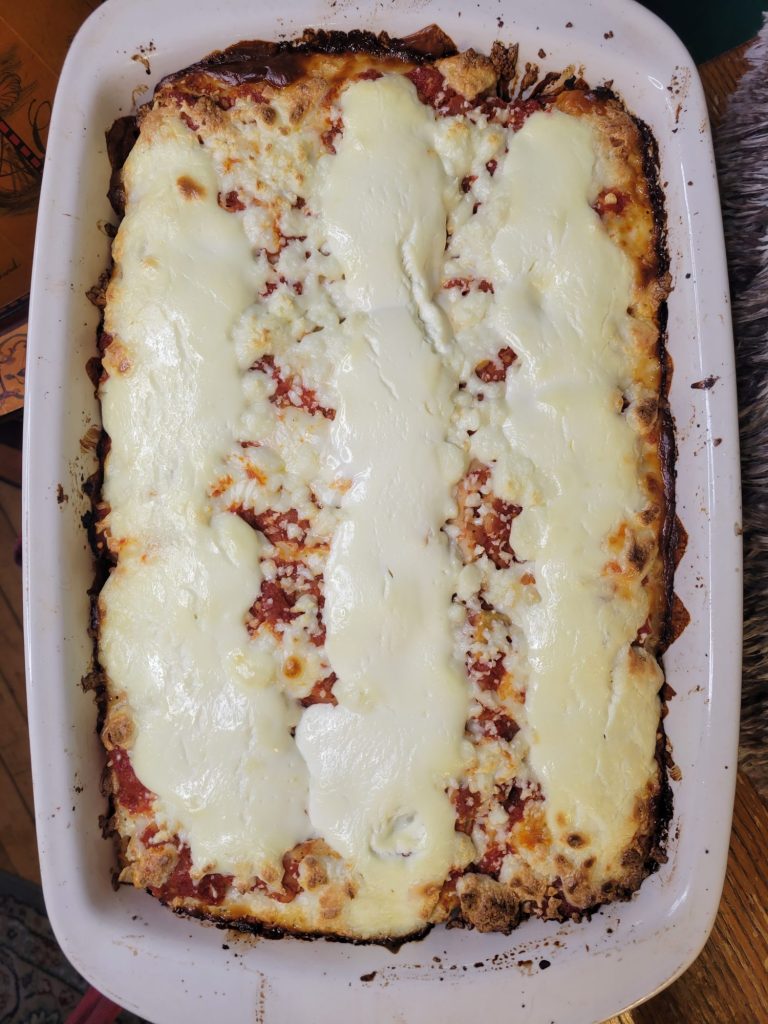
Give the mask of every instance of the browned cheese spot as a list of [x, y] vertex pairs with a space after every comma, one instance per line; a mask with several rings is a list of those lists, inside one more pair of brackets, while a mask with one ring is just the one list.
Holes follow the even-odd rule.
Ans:
[[660, 511], [658, 506], [652, 503], [640, 512], [639, 517], [641, 522], [646, 525], [651, 525], [658, 516]]
[[206, 195], [206, 191], [203, 185], [186, 175], [183, 175], [177, 179], [177, 186], [183, 197], [188, 200], [201, 199]]
[[634, 409], [635, 415], [642, 424], [646, 428], [651, 426], [656, 418], [658, 410], [658, 401], [656, 397], [649, 397], [644, 399], [636, 405]]
[[176, 867], [179, 857], [177, 848], [173, 844], [165, 843], [160, 845], [148, 847], [143, 854], [132, 867], [132, 880], [134, 885], [140, 888], [145, 888], [150, 886], [159, 887], [166, 883]]
[[325, 920], [331, 920], [339, 916], [343, 908], [345, 896], [344, 890], [340, 888], [330, 888], [322, 893], [319, 897], [318, 902], [320, 910], [320, 916]]
[[630, 545], [627, 555], [628, 560], [631, 566], [639, 573], [641, 573], [646, 564], [650, 554], [648, 547], [640, 544], [637, 540], [633, 540]]
[[103, 358], [102, 363], [105, 370], [119, 374], [126, 374], [132, 369], [132, 364], [128, 350], [123, 345], [118, 339], [113, 339]]
[[132, 745], [134, 734], [134, 723], [131, 715], [127, 708], [120, 706], [112, 708], [108, 713], [102, 732], [102, 740], [107, 750], [111, 750], [115, 747], [128, 748]]
[[283, 668], [284, 675], [289, 678], [295, 678], [300, 674], [302, 665], [300, 659], [294, 656], [290, 656], [285, 661]]
[[480, 932], [498, 931], [507, 934], [519, 923], [522, 909], [519, 900], [510, 887], [501, 884], [487, 876], [476, 874], [468, 874], [463, 877], [459, 891], [461, 907], [464, 917]]

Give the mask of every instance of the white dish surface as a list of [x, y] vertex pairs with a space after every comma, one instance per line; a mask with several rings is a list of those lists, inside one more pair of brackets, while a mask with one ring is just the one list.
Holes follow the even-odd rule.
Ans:
[[[705, 103], [695, 68], [679, 40], [649, 12], [633, 3], [600, 0], [577, 7], [562, 0], [545, 0], [514, 15], [495, 0], [474, 0], [471, 5], [400, 0], [390, 4], [287, 0], [277, 9], [243, 0], [212, 4], [192, 14], [183, 0], [111, 0], [92, 15], [76, 37], [61, 76], [50, 132], [37, 235], [30, 313], [25, 419], [24, 584], [27, 679], [38, 837], [46, 903], [57, 938], [76, 968], [108, 997], [152, 1021], [208, 1024], [213, 1017], [262, 1023], [441, 1020], [463, 1022], [482, 1011], [484, 1020], [592, 1024], [642, 1000], [679, 975], [698, 954], [712, 926], [724, 878], [736, 772], [741, 644], [741, 563], [738, 429], [729, 300], [715, 173]], [[96, 734], [94, 699], [77, 685], [89, 669], [92, 650], [86, 631], [93, 564], [79, 519], [87, 507], [81, 485], [96, 463], [79, 442], [100, 419], [84, 363], [94, 354], [97, 314], [84, 295], [107, 265], [110, 241], [103, 226], [115, 220], [105, 195], [109, 172], [103, 133], [116, 117], [133, 111], [162, 76], [241, 38], [287, 38], [308, 27], [384, 30], [402, 36], [435, 21], [463, 48], [488, 50], [493, 39], [520, 42], [521, 60], [537, 60], [544, 71], [580, 63], [593, 86], [609, 79], [632, 111], [651, 126], [660, 146], [674, 287], [669, 304], [668, 346], [675, 366], [671, 395], [678, 445], [678, 513], [690, 536], [675, 588], [691, 614], [691, 623], [664, 658], [668, 682], [676, 692], [666, 723], [683, 780], [672, 785], [675, 803], [667, 862], [627, 904], [611, 905], [581, 925], [528, 922], [508, 937], [440, 928], [395, 954], [381, 947], [292, 940], [243, 939], [170, 913], [150, 897], [129, 887], [111, 888], [114, 848], [100, 837], [102, 751]], [[710, 375], [718, 379], [710, 390], [690, 387]]]

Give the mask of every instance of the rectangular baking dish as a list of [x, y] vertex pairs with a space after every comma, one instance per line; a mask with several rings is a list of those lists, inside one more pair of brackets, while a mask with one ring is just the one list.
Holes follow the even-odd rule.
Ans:
[[[39, 217], [30, 313], [24, 452], [24, 588], [27, 678], [38, 836], [46, 902], [55, 933], [74, 966], [106, 995], [152, 1021], [208, 1024], [213, 1018], [274, 1024], [441, 1020], [462, 1023], [482, 1012], [484, 1021], [595, 1023], [647, 997], [681, 973], [702, 948], [715, 917], [725, 870], [736, 769], [741, 639], [740, 494], [734, 363], [724, 251], [710, 133], [701, 85], [689, 55], [667, 27], [636, 3], [596, 0], [588, 5], [541, 0], [534, 7], [483, 0], [462, 4], [400, 0], [384, 5], [368, 0], [284, 0], [278, 7], [233, 0], [193, 9], [183, 0], [110, 0], [92, 14], [74, 41], [62, 73], [51, 124]], [[214, 928], [175, 917], [149, 897], [128, 887], [112, 890], [113, 847], [100, 837], [102, 751], [96, 735], [94, 699], [78, 686], [90, 662], [87, 591], [94, 573], [80, 518], [86, 507], [81, 484], [94, 468], [93, 441], [99, 415], [84, 364], [94, 353], [97, 314], [85, 295], [107, 265], [110, 241], [105, 226], [114, 220], [105, 195], [109, 173], [103, 133], [115, 118], [148, 98], [158, 78], [238, 39], [290, 37], [308, 26], [408, 33], [435, 21], [462, 47], [488, 50], [494, 38], [520, 42], [521, 60], [536, 60], [544, 71], [579, 63], [591, 85], [610, 79], [631, 110], [650, 124], [660, 144], [674, 288], [669, 304], [669, 347], [675, 366], [671, 398], [678, 436], [678, 511], [691, 539], [676, 578], [676, 589], [691, 614], [691, 624], [665, 657], [669, 683], [676, 692], [666, 724], [683, 778], [675, 784], [668, 862], [629, 903], [608, 908], [580, 925], [525, 924], [509, 937], [437, 928], [422, 942], [407, 944], [396, 954], [381, 948], [324, 942], [237, 940]], [[712, 387], [692, 386], [712, 377]]]

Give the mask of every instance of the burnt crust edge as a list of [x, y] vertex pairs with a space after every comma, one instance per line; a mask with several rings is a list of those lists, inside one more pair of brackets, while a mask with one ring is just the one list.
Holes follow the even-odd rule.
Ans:
[[374, 945], [386, 948], [393, 953], [397, 953], [404, 944], [423, 940], [431, 932], [436, 925], [431, 923], [422, 928], [397, 938], [375, 937], [365, 939], [318, 931], [306, 931], [285, 926], [268, 925], [251, 918], [240, 918], [231, 920], [199, 907], [183, 905], [176, 905], [160, 899], [161, 904], [178, 916], [202, 921], [214, 925], [217, 929], [276, 941], [291, 937], [301, 941], [315, 941], [321, 939], [332, 942], [358, 946], [369, 946]]
[[[668, 290], [660, 302], [656, 315], [659, 335], [657, 353], [661, 369], [660, 394], [660, 428], [659, 451], [664, 491], [664, 518], [659, 540], [662, 563], [665, 603], [657, 658], [665, 678], [660, 691], [661, 709], [655, 756], [659, 767], [659, 790], [654, 799], [655, 829], [645, 865], [646, 877], [667, 861], [667, 847], [670, 825], [674, 810], [674, 800], [670, 779], [672, 765], [671, 746], [665, 727], [668, 701], [675, 692], [667, 685], [663, 654], [685, 629], [688, 620], [676, 625], [674, 613], [677, 601], [688, 618], [688, 614], [674, 593], [674, 575], [687, 543], [687, 533], [677, 515], [676, 490], [677, 447], [675, 425], [669, 401], [674, 366], [668, 348]], [[660, 160], [657, 140], [646, 122], [631, 115], [640, 135], [643, 151], [643, 172], [648, 187], [656, 234], [655, 245], [658, 279], [666, 277], [670, 270], [665, 199], [660, 180]]]
[[441, 58], [455, 55], [458, 51], [452, 39], [436, 25], [432, 24], [406, 37], [390, 37], [386, 32], [374, 33], [366, 30], [332, 31], [308, 29], [299, 37], [278, 42], [243, 40], [219, 51], [214, 51], [192, 65], [164, 77], [158, 84], [157, 88], [194, 74], [203, 73], [219, 78], [230, 85], [262, 81], [278, 88], [285, 87], [304, 75], [307, 57], [319, 54], [334, 56], [362, 54], [378, 58], [391, 58], [412, 63], [428, 63]]

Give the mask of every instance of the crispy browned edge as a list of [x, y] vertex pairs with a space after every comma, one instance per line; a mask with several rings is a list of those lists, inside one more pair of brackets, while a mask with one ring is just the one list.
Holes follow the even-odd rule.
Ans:
[[[653, 316], [657, 330], [657, 358], [661, 368], [658, 412], [660, 423], [658, 449], [663, 485], [658, 571], [650, 585], [654, 590], [653, 651], [660, 656], [686, 625], [687, 613], [673, 592], [674, 571], [685, 547], [685, 533], [675, 515], [675, 448], [674, 428], [668, 400], [673, 365], [666, 349], [666, 299], [669, 287], [664, 201], [659, 179], [658, 147], [648, 126], [630, 114], [609, 87], [590, 89], [581, 78], [568, 73], [539, 76], [537, 65], [526, 64], [524, 74], [517, 68], [517, 46], [504, 47], [496, 43], [490, 53], [502, 98], [537, 96], [545, 102], [559, 104], [559, 95], [577, 90], [613, 110], [636, 132], [642, 154], [642, 171], [653, 216], [653, 254], [647, 275], [656, 282], [657, 303]], [[212, 82], [232, 85], [258, 81], [280, 89], [300, 79], [318, 55], [345, 57], [361, 55], [357, 70], [378, 65], [409, 67], [457, 55], [455, 44], [434, 24], [404, 40], [360, 31], [347, 33], [307, 30], [300, 38], [279, 43], [243, 42], [214, 53], [186, 69], [164, 79], [157, 88], [180, 87], [189, 94], [210, 92]], [[448, 925], [509, 932], [533, 912], [554, 920], [588, 918], [605, 900], [580, 911], [565, 904], [562, 890], [538, 894], [537, 903], [526, 906], [513, 889], [485, 875], [471, 874], [472, 885], [450, 909]], [[667, 698], [673, 694], [665, 684], [661, 691], [662, 709], [655, 754], [659, 767], [659, 790], [644, 807], [628, 883], [605, 895], [607, 900], [628, 900], [646, 876], [663, 864], [673, 801], [667, 773], [672, 754], [663, 729]], [[99, 732], [105, 723], [108, 699], [105, 677], [98, 660], [98, 595], [111, 569], [111, 558], [95, 526], [105, 512], [101, 496], [104, 466], [111, 440], [103, 429], [97, 449], [98, 468], [85, 486], [92, 508], [83, 518], [96, 563], [89, 630], [93, 643], [93, 668], [82, 684], [96, 694]], [[267, 925], [249, 918], [230, 920], [201, 901], [187, 898], [173, 904], [174, 912], [209, 921], [219, 927], [278, 939], [288, 934], [298, 938], [381, 944], [394, 949], [427, 934], [433, 925], [395, 940], [385, 937], [363, 940], [320, 932], [305, 932]], [[125, 213], [120, 171], [138, 135], [137, 117], [119, 118], [106, 134], [112, 170], [108, 195], [119, 218]], [[115, 825], [116, 793], [111, 771], [105, 766], [102, 785], [109, 804], [102, 822], [104, 834], [116, 838], [120, 861], [125, 860]], [[110, 339], [102, 334], [103, 314], [98, 329], [99, 355], [89, 361], [88, 372], [96, 387], [103, 371], [101, 359]], [[103, 312], [111, 266], [89, 296]], [[476, 55], [469, 50], [463, 55], [470, 78]]]

